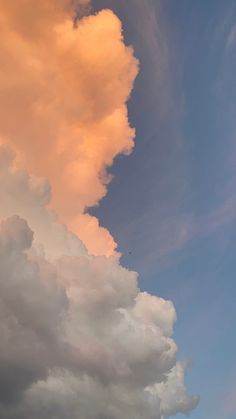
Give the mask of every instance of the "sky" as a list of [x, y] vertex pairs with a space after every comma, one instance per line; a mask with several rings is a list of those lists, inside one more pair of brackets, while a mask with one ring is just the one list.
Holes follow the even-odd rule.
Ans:
[[0, 417], [4, 419], [122, 419], [163, 419], [190, 413], [193, 419], [234, 419], [236, 415], [236, 343], [233, 320], [236, 316], [235, 291], [236, 198], [234, 189], [236, 152], [235, 133], [236, 5], [234, 1], [104, 0], [86, 1], [48, 0], [11, 3], [0, 0], [1, 43], [0, 100], [0, 222], [0, 331]]
[[232, 419], [236, 417], [236, 387], [235, 364], [236, 343], [232, 320], [236, 317], [235, 298], [235, 257], [234, 252], [236, 236], [235, 165], [235, 104], [236, 87], [234, 82], [236, 62], [236, 6], [235, 2], [209, 1], [164, 1], [132, 2], [132, 10], [122, 2], [115, 2], [115, 9], [123, 19], [127, 39], [132, 43], [141, 63], [141, 68], [129, 106], [130, 118], [136, 129], [136, 146], [129, 159], [118, 158], [112, 169], [114, 180], [109, 186], [109, 192], [98, 208], [92, 211], [112, 233], [123, 252], [122, 260], [125, 265], [137, 269], [141, 288], [171, 299], [175, 304], [178, 320], [174, 331], [181, 355], [190, 359], [192, 365], [187, 377], [189, 387], [200, 394], [200, 404], [190, 415], [194, 418], [217, 418]]

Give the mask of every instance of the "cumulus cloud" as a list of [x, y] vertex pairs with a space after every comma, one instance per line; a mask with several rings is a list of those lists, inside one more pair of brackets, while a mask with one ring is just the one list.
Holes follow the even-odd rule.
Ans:
[[[10, 142], [18, 151], [24, 166], [34, 175], [46, 177], [50, 182], [52, 189], [51, 207], [57, 212], [61, 220], [74, 232], [79, 235], [82, 229], [82, 239], [91, 253], [98, 255], [110, 255], [115, 253], [116, 244], [108, 231], [100, 227], [98, 221], [84, 214], [87, 208], [96, 205], [106, 193], [111, 177], [106, 170], [119, 153], [129, 154], [133, 148], [134, 129], [129, 127], [126, 102], [129, 97], [138, 68], [137, 61], [134, 57], [132, 48], [124, 45], [120, 19], [110, 10], [104, 10], [93, 16], [86, 16], [73, 24], [72, 15], [75, 19], [82, 7], [88, 6], [88, 1], [44, 0], [37, 2], [33, 0], [12, 2], [0, 0], [0, 34], [1, 38], [0, 79], [0, 134], [4, 140]], [[87, 223], [89, 228], [83, 228]]]
[[3, 219], [16, 214], [27, 220], [34, 232], [34, 241], [37, 246], [42, 249], [41, 242], [43, 245], [43, 250], [48, 258], [56, 259], [60, 254], [77, 255], [86, 253], [85, 247], [79, 239], [66, 228], [63, 224], [59, 223], [56, 214], [51, 211], [47, 208], [51, 198], [51, 190], [48, 182], [43, 179], [36, 178], [35, 176], [29, 176], [25, 170], [17, 168], [15, 162], [15, 156], [12, 150], [5, 144], [0, 147], [0, 182], [1, 186], [0, 191], [0, 218]]
[[[68, 231], [45, 206], [50, 198], [49, 187], [43, 180], [39, 180], [16, 168], [13, 156], [8, 148], [2, 147], [0, 155], [1, 197], [0, 264], [0, 417], [7, 419], [63, 419], [68, 417], [72, 419], [128, 419], [133, 418], [162, 419], [178, 412], [188, 413], [197, 403], [197, 398], [187, 395], [184, 383], [184, 366], [176, 361], [177, 348], [172, 336], [176, 314], [172, 302], [139, 291], [137, 284], [137, 274], [121, 266], [117, 257], [90, 256], [81, 242]], [[49, 251], [59, 238], [60, 244], [53, 253]], [[20, 215], [13, 215], [14, 211]]]
[[111, 178], [107, 170], [118, 154], [131, 152], [133, 146], [134, 130], [129, 126], [126, 103], [131, 91], [138, 67], [132, 48], [125, 46], [120, 21], [110, 10], [104, 10], [94, 16], [87, 16], [89, 1], [44, 0], [37, 2], [32, 0], [12, 2], [0, 0], [0, 30], [2, 47], [0, 73], [0, 133], [1, 137], [0, 160], [0, 417], [6, 419], [131, 419], [163, 419], [178, 412], [187, 413], [197, 404], [197, 398], [187, 394], [184, 384], [184, 365], [176, 360], [177, 347], [173, 339], [173, 328], [176, 316], [173, 303], [139, 290], [137, 283], [137, 274], [121, 266], [115, 250], [116, 244], [108, 231], [100, 227], [97, 219], [87, 214], [85, 209], [96, 204], [106, 193], [106, 188]]

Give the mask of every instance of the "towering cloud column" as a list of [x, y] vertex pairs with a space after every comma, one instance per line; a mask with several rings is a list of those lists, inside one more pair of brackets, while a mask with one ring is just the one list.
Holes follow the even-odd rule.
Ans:
[[129, 127], [126, 102], [129, 97], [138, 68], [138, 64], [131, 47], [125, 47], [120, 20], [109, 10], [104, 10], [94, 16], [84, 17], [74, 25], [71, 16], [71, 11], [66, 2], [47, 0], [37, 2], [33, 0], [12, 2], [0, 0], [1, 44], [2, 42], [0, 85], [1, 89], [0, 132], [4, 139], [10, 142], [20, 154], [22, 161], [30, 172], [48, 178], [52, 187], [52, 199], [51, 206], [72, 231], [79, 235], [92, 254], [102, 254], [109, 255], [114, 253], [116, 245], [108, 231], [99, 227], [98, 219], [85, 214], [86, 208], [96, 205], [106, 193], [106, 186], [111, 179], [107, 171], [116, 156], [121, 153], [129, 154], [133, 146], [134, 130]]
[[85, 17], [76, 23], [75, 14], [71, 16], [71, 7], [63, 0], [20, 0], [16, 1], [0, 0], [1, 61], [0, 72], [0, 129], [1, 141], [8, 144], [0, 146], [0, 405], [0, 418], [9, 419], [134, 419], [163, 419], [180, 412], [187, 413], [197, 404], [198, 398], [187, 394], [184, 383], [184, 365], [176, 361], [177, 347], [172, 336], [176, 315], [172, 302], [139, 291], [137, 284], [137, 274], [122, 267], [115, 255], [115, 243], [109, 232], [99, 226], [98, 220], [86, 214], [86, 208], [97, 204], [106, 193], [106, 186], [110, 180], [107, 169], [119, 153], [129, 153], [133, 146], [134, 130], [129, 127], [126, 103], [132, 88], [138, 65], [131, 48], [124, 45], [120, 20], [110, 11], [104, 10], [94, 16]]

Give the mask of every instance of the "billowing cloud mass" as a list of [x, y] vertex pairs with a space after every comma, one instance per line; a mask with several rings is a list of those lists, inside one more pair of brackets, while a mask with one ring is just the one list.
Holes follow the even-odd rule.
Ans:
[[172, 303], [140, 291], [137, 286], [137, 274], [122, 267], [116, 257], [91, 256], [77, 237], [72, 235], [45, 206], [50, 198], [50, 189], [47, 183], [29, 175], [15, 166], [13, 153], [6, 147], [0, 147], [0, 197], [1, 201], [0, 216], [1, 221], [0, 236], [0, 417], [6, 419], [74, 419], [131, 419], [162, 419], [178, 412], [188, 413], [196, 404], [198, 398], [186, 394], [184, 383], [184, 365], [176, 361], [176, 345], [172, 337], [176, 314]]
[[131, 47], [125, 46], [122, 33], [121, 23], [111, 10], [104, 10], [93, 16], [88, 16], [76, 21], [80, 8], [88, 6], [88, 1], [48, 0], [21, 0], [15, 1], [0, 0], [0, 28], [1, 46], [0, 69], [0, 135], [4, 141], [10, 142], [19, 153], [23, 165], [33, 174], [45, 177], [49, 180], [52, 188], [52, 197], [51, 206], [72, 231], [79, 235], [91, 253], [97, 255], [109, 255], [114, 253], [116, 244], [108, 231], [100, 227], [97, 219], [85, 214], [86, 208], [96, 205], [106, 193], [106, 188], [111, 178], [107, 172], [107, 168], [112, 165], [114, 158], [121, 153], [129, 153], [133, 146], [134, 130], [129, 126], [126, 102], [129, 97], [137, 71], [138, 65]]
[[15, 1], [0, 0], [1, 65], [0, 70], [0, 185], [0, 419], [163, 419], [178, 412], [188, 413], [197, 403], [197, 397], [188, 395], [184, 383], [185, 366], [176, 360], [177, 347], [172, 336], [176, 314], [172, 303], [140, 291], [137, 284], [137, 274], [121, 266], [115, 250], [116, 245], [108, 230], [99, 226], [98, 220], [85, 212], [87, 208], [97, 204], [106, 193], [106, 186], [111, 179], [107, 171], [117, 154], [130, 152], [133, 146], [134, 130], [129, 126], [126, 103], [131, 91], [138, 66], [131, 47], [125, 46], [120, 21], [110, 10], [104, 10], [94, 16], [87, 16], [90, 1], [40, 0], [21, 0]]

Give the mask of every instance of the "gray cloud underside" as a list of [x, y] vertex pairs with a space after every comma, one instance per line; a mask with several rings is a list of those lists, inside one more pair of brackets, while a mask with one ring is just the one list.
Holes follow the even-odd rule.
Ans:
[[50, 188], [44, 181], [40, 181], [13, 167], [13, 157], [8, 149], [2, 147], [0, 154], [1, 207], [0, 254], [0, 417], [6, 419], [65, 419], [129, 419], [134, 418], [161, 419], [180, 412], [187, 413], [197, 404], [197, 397], [187, 395], [184, 383], [184, 365], [176, 361], [176, 345], [172, 337], [172, 331], [176, 316], [172, 302], [139, 291], [137, 284], [137, 275], [121, 266], [116, 258], [90, 257], [81, 242], [67, 230], [46, 207], [50, 197]]

